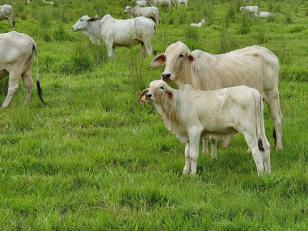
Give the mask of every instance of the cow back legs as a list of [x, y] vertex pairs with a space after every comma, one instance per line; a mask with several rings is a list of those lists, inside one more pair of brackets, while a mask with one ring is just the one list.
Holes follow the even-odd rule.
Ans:
[[2, 105], [2, 108], [7, 108], [9, 106], [17, 91], [19, 86], [20, 76], [20, 75], [13, 72], [12, 71], [9, 75], [9, 83], [7, 96], [5, 100]]
[[183, 169], [183, 174], [185, 175], [189, 174], [191, 166], [190, 153], [189, 147], [189, 143], [186, 143], [185, 150], [185, 165]]
[[31, 101], [31, 97], [33, 88], [33, 80], [31, 74], [31, 70], [28, 70], [27, 72], [22, 75], [22, 77], [25, 87], [25, 104], [27, 104]]
[[280, 107], [279, 93], [277, 92], [272, 91], [266, 93], [271, 115], [271, 117], [273, 121], [275, 133], [275, 139], [276, 149], [279, 150], [283, 149], [282, 137], [283, 127], [283, 119]]

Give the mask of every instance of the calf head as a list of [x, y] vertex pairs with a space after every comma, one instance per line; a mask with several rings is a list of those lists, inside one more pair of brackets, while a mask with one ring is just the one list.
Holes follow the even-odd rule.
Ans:
[[165, 52], [156, 56], [152, 62], [152, 67], [155, 67], [165, 65], [165, 69], [161, 76], [161, 79], [165, 81], [176, 81], [180, 79], [185, 72], [186, 70], [190, 70], [191, 63], [192, 64], [195, 60], [195, 59], [186, 45], [180, 41], [177, 42], [172, 44], [168, 46]]
[[155, 80], [150, 83], [150, 87], [145, 89], [141, 91], [138, 97], [138, 102], [151, 102], [159, 104], [163, 103], [167, 101], [172, 100], [173, 96], [173, 93], [172, 88], [169, 87], [166, 82], [165, 82], [161, 80]]
[[87, 15], [83, 16], [73, 25], [72, 30], [75, 32], [79, 31], [83, 31], [87, 30], [87, 29], [89, 25], [89, 23], [93, 22], [99, 19], [99, 17], [98, 16], [92, 17], [88, 17], [90, 16]]

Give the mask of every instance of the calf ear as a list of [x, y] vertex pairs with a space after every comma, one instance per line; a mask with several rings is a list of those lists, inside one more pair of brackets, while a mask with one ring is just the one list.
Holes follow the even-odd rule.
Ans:
[[143, 90], [139, 93], [138, 99], [138, 103], [143, 102], [145, 102], [145, 96], [149, 91], [149, 89], [147, 88]]
[[165, 65], [166, 60], [166, 56], [163, 52], [162, 54], [157, 55], [153, 60], [151, 64], [152, 67], [156, 67], [160, 66]]
[[191, 54], [188, 54], [187, 58], [188, 58], [189, 63], [191, 63], [195, 61], [195, 57]]

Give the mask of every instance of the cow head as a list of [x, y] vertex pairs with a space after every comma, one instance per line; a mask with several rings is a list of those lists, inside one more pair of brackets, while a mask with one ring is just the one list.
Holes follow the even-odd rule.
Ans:
[[89, 23], [93, 22], [99, 19], [99, 17], [98, 16], [92, 17], [88, 17], [90, 16], [87, 15], [83, 16], [73, 25], [72, 30], [75, 32], [79, 31], [83, 31], [87, 30]]
[[148, 102], [159, 103], [157, 104], [167, 101], [165, 100], [170, 100], [174, 97], [173, 96], [172, 88], [169, 87], [165, 81], [159, 80], [155, 80], [150, 83], [150, 87], [143, 90], [141, 92], [138, 97], [138, 102]]
[[151, 65], [154, 67], [158, 66], [165, 65], [165, 69], [161, 76], [162, 80], [167, 81], [177, 81], [179, 77], [180, 79], [183, 73], [184, 74], [185, 74], [185, 70], [189, 70], [186, 68], [190, 68], [190, 66], [194, 61], [195, 59], [185, 44], [179, 41], [167, 47], [165, 53], [160, 54], [155, 57]]

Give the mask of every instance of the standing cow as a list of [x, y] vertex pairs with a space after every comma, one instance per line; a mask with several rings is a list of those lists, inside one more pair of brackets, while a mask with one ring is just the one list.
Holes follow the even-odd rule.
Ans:
[[7, 4], [0, 6], [0, 20], [2, 20], [7, 19], [9, 23], [12, 27], [15, 27], [15, 23], [14, 16], [13, 6], [8, 4]]
[[[25, 103], [29, 103], [31, 99], [32, 90], [33, 86], [32, 71], [32, 65], [33, 57], [37, 52], [37, 48], [35, 43], [33, 39], [26, 34], [20, 33], [14, 31], [12, 32], [0, 34], [0, 79], [5, 77], [5, 76], [9, 75], [9, 81], [7, 97], [2, 105], [2, 109], [8, 107], [16, 93], [18, 89], [20, 79], [22, 78], [25, 88]], [[37, 83], [36, 81], [39, 96], [43, 103], [42, 92], [40, 85], [37, 72]]]
[[124, 20], [114, 19], [111, 15], [107, 14], [101, 19], [96, 17], [82, 16], [76, 23], [72, 28], [74, 32], [80, 31], [86, 34], [89, 38], [93, 44], [100, 45], [105, 42], [108, 54], [108, 57], [112, 58], [115, 56], [114, 49], [115, 46], [131, 47], [139, 43], [141, 44], [142, 48], [142, 55], [151, 55], [153, 51], [151, 44], [151, 40], [155, 33], [155, 23], [153, 20], [143, 17], [137, 17], [132, 19], [128, 19]]
[[279, 78], [279, 62], [276, 55], [266, 48], [259, 46], [251, 46], [241, 49], [218, 55], [210, 54], [200, 50], [195, 50], [191, 52], [184, 43], [178, 41], [167, 48], [165, 53], [157, 55], [152, 62], [152, 66], [166, 65], [165, 69], [162, 75], [162, 80], [175, 82], [179, 86], [189, 83], [195, 88], [205, 90], [212, 90], [241, 85], [245, 85], [257, 89], [261, 94], [269, 106], [274, 126], [274, 136], [276, 144], [276, 149], [283, 149], [282, 138], [282, 115], [280, 105], [278, 86]]

